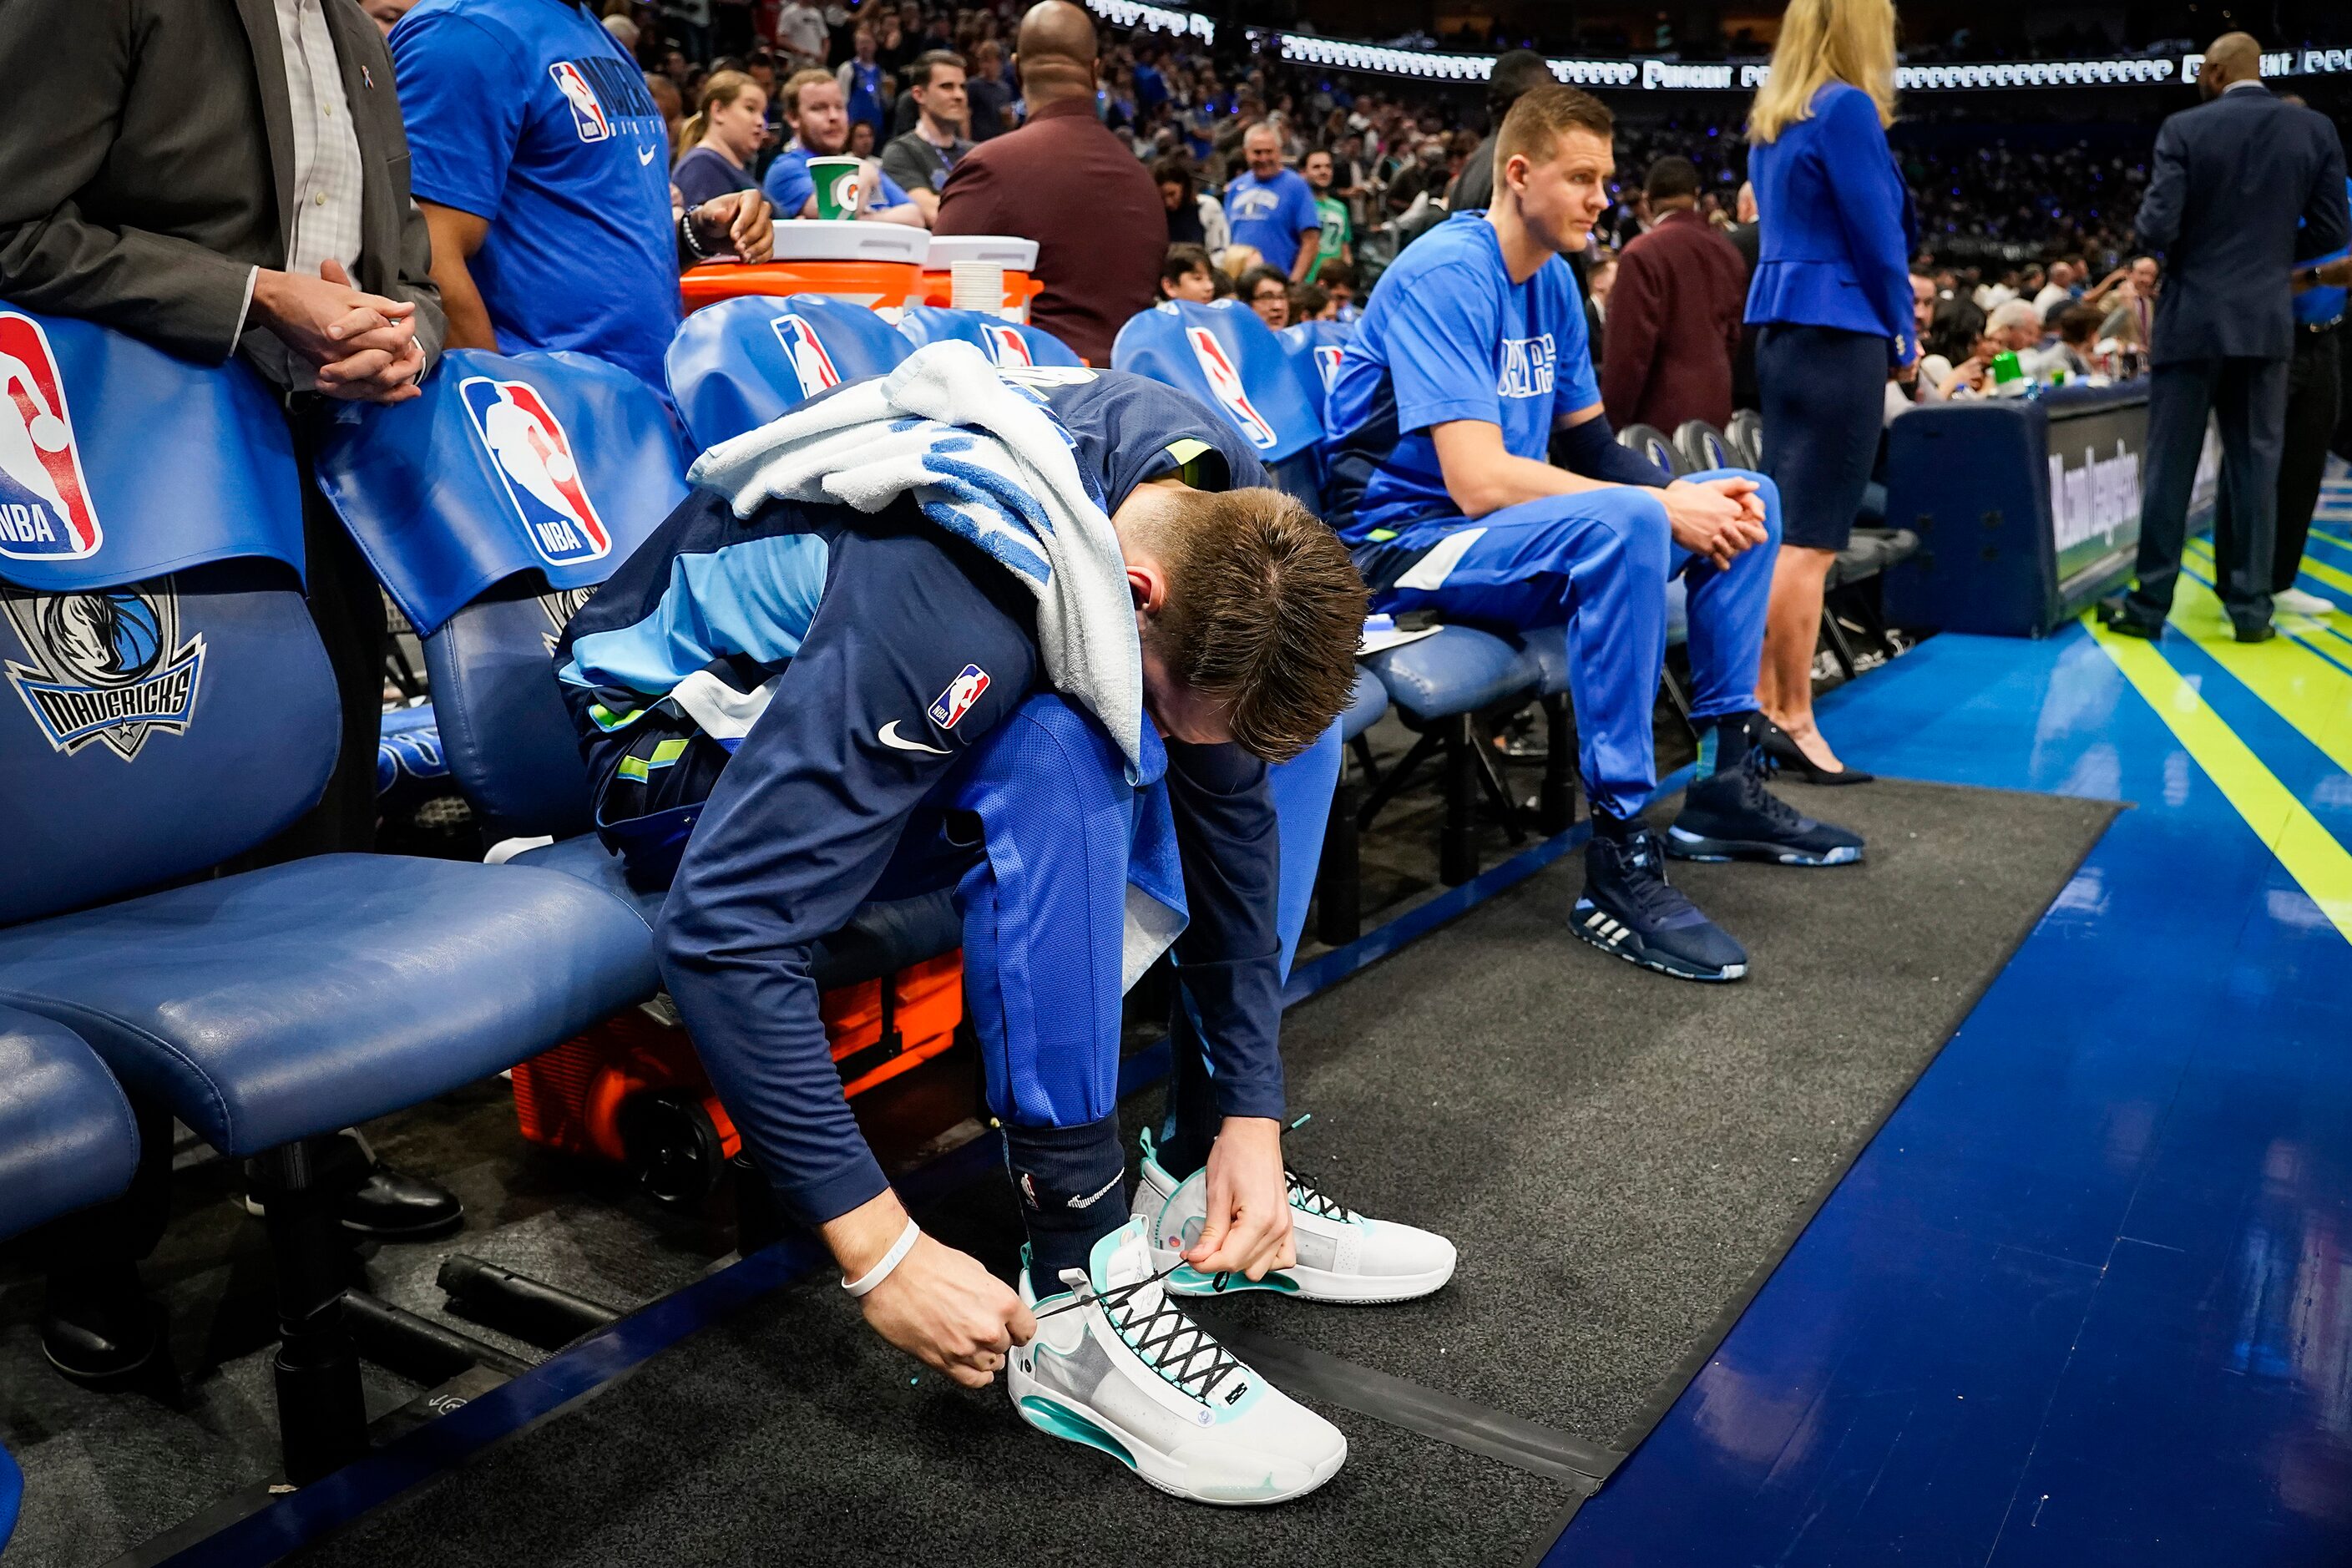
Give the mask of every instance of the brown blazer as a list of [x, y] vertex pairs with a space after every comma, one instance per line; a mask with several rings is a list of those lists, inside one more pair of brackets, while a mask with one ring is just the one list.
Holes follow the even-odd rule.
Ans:
[[[294, 180], [291, 111], [273, 0], [0, 0], [0, 79], [10, 82], [6, 135], [0, 137], [0, 299], [33, 310], [100, 321], [199, 363], [220, 363], [235, 352], [251, 268], [284, 267]], [[358, 287], [416, 303], [415, 331], [429, 360], [437, 356], [446, 332], [425, 225], [409, 195], [407, 145], [383, 37], [353, 0], [323, 0], [363, 163]]]
[[1738, 250], [1694, 211], [1671, 212], [1624, 248], [1607, 305], [1601, 383], [1606, 416], [1617, 429], [1636, 422], [1653, 426], [1670, 437], [1684, 421], [1700, 418], [1722, 429], [1732, 415], [1732, 367], [1740, 339], [1748, 270]]

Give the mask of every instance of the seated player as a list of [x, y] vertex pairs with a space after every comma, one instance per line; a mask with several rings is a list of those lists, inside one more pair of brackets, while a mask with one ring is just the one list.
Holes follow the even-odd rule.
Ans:
[[1675, 857], [1822, 866], [1858, 861], [1864, 844], [1853, 833], [1804, 818], [1766, 791], [1754, 688], [1779, 529], [1777, 495], [1768, 479], [1734, 470], [1668, 483], [1649, 462], [1616, 443], [1602, 413], [1576, 281], [1559, 251], [1581, 250], [1610, 198], [1612, 115], [1588, 93], [1549, 85], [1520, 97], [1496, 135], [1493, 209], [1456, 214], [1408, 247], [1375, 287], [1329, 393], [1329, 510], [1384, 612], [1432, 608], [1452, 620], [1567, 637], [1582, 771], [1594, 825], [1573, 929], [1603, 951], [1685, 979], [1728, 982], [1747, 973], [1746, 951], [1666, 883], [1659, 839], [1636, 816], [1656, 785], [1651, 717], [1665, 653], [1667, 578], [1685, 577], [1698, 773], [1662, 847]]
[[[991, 371], [975, 349], [951, 342], [923, 349], [889, 378], [847, 384], [703, 457], [693, 493], [571, 623], [554, 657], [596, 782], [599, 828], [640, 878], [674, 876], [658, 930], [664, 979], [748, 1148], [790, 1212], [820, 1232], [879, 1334], [969, 1387], [1003, 1368], [1022, 1417], [1047, 1433], [1115, 1452], [1160, 1489], [1208, 1502], [1271, 1503], [1321, 1485], [1345, 1459], [1345, 1438], [1220, 1348], [1171, 1298], [1256, 1283], [1315, 1299], [1396, 1300], [1442, 1287], [1454, 1254], [1441, 1237], [1353, 1216], [1283, 1166], [1277, 848], [1267, 766], [1307, 749], [1348, 700], [1365, 599], [1360, 579], [1329, 531], [1275, 489], [1227, 423], [1166, 387], [1115, 371]], [[810, 967], [813, 945], [867, 900], [952, 886], [964, 919], [965, 987], [1029, 1236], [1018, 1291], [915, 1227], [859, 1133], [832, 1066]], [[1160, 945], [1132, 945], [1171, 903], [1190, 917], [1173, 942], [1182, 996], [1171, 1118], [1129, 1218], [1116, 1107], [1122, 990]], [[904, 416], [897, 390], [959, 356], [981, 384], [949, 422]], [[991, 449], [1037, 456], [1042, 466], [983, 471]], [[835, 448], [792, 446], [830, 418]], [[1099, 587], [1108, 621], [1085, 621], [1085, 594]], [[1016, 490], [1005, 474], [1065, 477]], [[862, 510], [812, 498], [856, 490]]]

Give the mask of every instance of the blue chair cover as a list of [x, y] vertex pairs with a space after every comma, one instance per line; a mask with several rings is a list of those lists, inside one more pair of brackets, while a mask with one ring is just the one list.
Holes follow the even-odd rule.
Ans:
[[1054, 335], [1033, 326], [992, 320], [973, 311], [915, 304], [903, 309], [898, 329], [917, 348], [936, 342], [950, 340], [967, 342], [982, 348], [999, 367], [1012, 368], [1034, 365], [1081, 367], [1085, 362]]
[[1295, 323], [1276, 334], [1278, 342], [1315, 408], [1325, 410], [1327, 395], [1338, 373], [1339, 361], [1347, 343], [1352, 340], [1356, 330], [1353, 323], [1323, 321]]
[[1113, 347], [1113, 367], [1139, 374], [1189, 394], [1221, 414], [1253, 445], [1262, 461], [1271, 465], [1316, 447], [1324, 432], [1319, 401], [1312, 404], [1276, 337], [1244, 303], [1231, 300], [1207, 304], [1170, 300], [1136, 315], [1121, 329]]
[[608, 576], [684, 498], [685, 454], [677, 427], [656, 393], [633, 375], [589, 356], [570, 352], [508, 356], [454, 349], [435, 368], [420, 398], [392, 405], [355, 405], [341, 408], [316, 461], [320, 485], [401, 609], [423, 637], [494, 584], [530, 572], [556, 591], [592, 587]]
[[698, 310], [683, 321], [665, 358], [667, 380], [695, 450], [699, 452], [766, 423], [834, 385], [889, 371], [912, 351], [907, 338], [867, 308], [825, 295], [742, 296]]
[[240, 362], [200, 367], [91, 322], [0, 310], [0, 581], [39, 592], [82, 593], [139, 583], [189, 567], [241, 556], [268, 557], [301, 570], [299, 483], [287, 423], [260, 378]]

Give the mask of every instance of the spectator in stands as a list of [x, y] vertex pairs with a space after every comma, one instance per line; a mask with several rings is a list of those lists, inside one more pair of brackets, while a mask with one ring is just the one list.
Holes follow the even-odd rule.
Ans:
[[802, 0], [782, 0], [776, 12], [771, 34], [777, 47], [784, 53], [788, 68], [795, 70], [825, 66], [831, 41], [821, 9]]
[[383, 35], [388, 36], [392, 29], [417, 0], [366, 0], [363, 9]]
[[1750, 170], [1761, 216], [1760, 258], [1750, 288], [1746, 319], [1759, 326], [1757, 362], [1766, 468], [1779, 482], [1785, 516], [1759, 691], [1778, 731], [1767, 740], [1775, 759], [1814, 783], [1862, 783], [1869, 776], [1843, 767], [1813, 719], [1811, 679], [1828, 572], [1847, 541], [1878, 450], [1889, 366], [1910, 366], [1917, 357], [1908, 273], [1914, 237], [1910, 196], [1885, 142], [1894, 106], [1894, 13], [1888, 0], [1790, 0], [1766, 81], [1749, 112]]
[[908, 68], [919, 117], [915, 129], [891, 141], [881, 158], [882, 172], [909, 193], [928, 226], [937, 216], [940, 193], [957, 163], [975, 145], [961, 134], [967, 116], [965, 63], [961, 56], [944, 50], [925, 52]]
[[1002, 46], [993, 38], [985, 38], [977, 45], [971, 57], [971, 74], [967, 82], [968, 137], [975, 143], [983, 143], [1011, 129], [1010, 107], [1012, 93], [1004, 80]]
[[1325, 261], [1317, 270], [1315, 281], [1324, 289], [1332, 300], [1335, 320], [1349, 323], [1357, 319], [1358, 274], [1350, 261]]
[[2075, 299], [2074, 286], [2077, 276], [2073, 263], [2062, 259], [2052, 264], [2048, 271], [2045, 286], [2032, 298], [2032, 302], [2039, 316], [2045, 321], [2053, 319], [2054, 311]]
[[2198, 85], [2207, 102], [2168, 117], [2158, 135], [2155, 168], [2136, 224], [2140, 237], [2166, 256], [2169, 276], [2158, 304], [2136, 586], [2099, 606], [2110, 630], [2153, 640], [2160, 637], [2179, 574], [2191, 490], [2210, 416], [2218, 423], [2223, 449], [2221, 480], [2231, 526], [2215, 537], [2217, 591], [2240, 642], [2259, 643], [2275, 636], [2271, 620], [2278, 472], [2294, 328], [2291, 291], [2277, 283], [2298, 259], [2326, 254], [2352, 240], [2344, 152], [2333, 123], [2308, 109], [2282, 103], [2261, 84], [2261, 47], [2251, 36], [2234, 31], [2215, 41], [2204, 58]]
[[2144, 353], [2151, 346], [2156, 301], [2159, 287], [2160, 268], [2155, 257], [2137, 256], [2122, 270], [2123, 276], [2109, 291], [2105, 286], [2092, 300], [2096, 302], [2103, 299], [2112, 306], [2102, 328], [2102, 336], [2119, 337], [2126, 333]]
[[1095, 29], [1086, 12], [1067, 0], [1042, 0], [1023, 17], [1014, 49], [1028, 118], [1020, 129], [977, 146], [961, 161], [943, 191], [935, 231], [945, 234], [1009, 234], [1034, 239], [1040, 245], [1036, 277], [1043, 286], [1031, 318], [1094, 365], [1108, 364], [1116, 331], [1152, 300], [1168, 241], [1165, 206], [1150, 174], [1122, 142], [1094, 118], [1097, 54]]
[[[781, 90], [785, 118], [795, 132], [770, 166], [761, 189], [776, 212], [788, 218], [812, 218], [817, 216], [814, 181], [807, 170], [810, 157], [840, 155], [848, 150], [851, 127], [839, 81], [824, 69], [803, 69], [788, 79]], [[923, 227], [923, 214], [907, 192], [880, 170], [872, 170], [871, 188], [862, 192], [860, 218]]]
[[1315, 257], [1305, 276], [1311, 279], [1317, 269], [1329, 262], [1352, 260], [1352, 228], [1347, 206], [1332, 194], [1334, 169], [1331, 154], [1326, 150], [1309, 151], [1301, 161], [1301, 173], [1312, 193], [1320, 227]]
[[1205, 249], [1196, 244], [1180, 243], [1170, 246], [1162, 266], [1160, 288], [1162, 299], [1206, 303], [1217, 297], [1213, 267]]
[[[676, 865], [656, 941], [665, 981], [754, 1163], [792, 1216], [818, 1232], [872, 1329], [965, 1388], [988, 1388], [1003, 1370], [1017, 1414], [1049, 1435], [1095, 1446], [1115, 1426], [1119, 1457], [1160, 1488], [1196, 1502], [1270, 1502], [1313, 1489], [1345, 1460], [1341, 1435], [1221, 1350], [1183, 1311], [1181, 1297], [1258, 1282], [1281, 1268], [1300, 1295], [1423, 1296], [1452, 1275], [1454, 1249], [1440, 1237], [1379, 1222], [1338, 1230], [1281, 1163], [1279, 837], [1267, 773], [1324, 734], [1349, 694], [1364, 586], [1326, 528], [1265, 481], [1249, 442], [1211, 410], [1137, 376], [1108, 373], [992, 394], [1067, 439], [1066, 481], [994, 529], [985, 553], [955, 506], [890, 506], [877, 529], [852, 508], [776, 500], [747, 477], [797, 455], [786, 419], [768, 427], [740, 491], [700, 487], [572, 622], [557, 651], [566, 698], [599, 764], [601, 820], [649, 851], [639, 875]], [[819, 941], [886, 885], [891, 896], [951, 888], [970, 918], [963, 955], [989, 1112], [1002, 1127], [1027, 1244], [1013, 1286], [918, 1226], [862, 1136], [832, 1067], [810, 961]], [[1173, 945], [1187, 1029], [1177, 1036], [1170, 1135], [1145, 1148], [1137, 1203], [1128, 1204], [1117, 1092], [1122, 917], [1141, 901], [1131, 846], [1155, 840], [1189, 916]], [[1067, 643], [1037, 633], [1044, 612], [1104, 593], [1112, 613]], [[671, 801], [703, 806], [681, 853], [640, 830]], [[1003, 412], [978, 389], [953, 447], [995, 446]], [[1058, 1479], [1008, 1451], [1000, 1462], [1052, 1514]], [[1052, 585], [992, 563], [1049, 540]], [[704, 730], [692, 715], [761, 713], [737, 745]], [[919, 444], [922, 432], [877, 411], [872, 437]], [[687, 680], [723, 694], [717, 705], [667, 700]], [[623, 763], [680, 755], [641, 787]], [[1081, 506], [1111, 539], [1076, 546]], [[1026, 66], [1042, 20], [1033, 9], [1020, 40]]]
[[2046, 380], [2063, 373], [2069, 381], [2079, 381], [2096, 373], [2094, 359], [2102, 317], [2096, 308], [2075, 301], [2060, 308], [2056, 323], [2057, 342], [2044, 352], [2039, 373]]
[[840, 64], [835, 74], [844, 95], [847, 118], [851, 127], [866, 124], [877, 146], [889, 138], [889, 117], [883, 70], [875, 59], [876, 37], [873, 26], [860, 22], [853, 34], [853, 57]]
[[1670, 435], [1694, 418], [1723, 430], [1732, 418], [1732, 366], [1740, 340], [1747, 277], [1739, 254], [1696, 211], [1701, 177], [1687, 158], [1669, 154], [1652, 163], [1643, 184], [1656, 224], [1622, 252], [1610, 296], [1600, 385], [1612, 425], [1648, 424]]
[[1287, 279], [1304, 279], [1315, 264], [1322, 225], [1312, 191], [1302, 175], [1283, 167], [1281, 134], [1272, 124], [1252, 125], [1242, 139], [1247, 171], [1227, 184], [1224, 205], [1234, 240], [1257, 248], [1266, 264], [1280, 270]]
[[1488, 79], [1485, 101], [1487, 116], [1488, 134], [1468, 156], [1449, 198], [1449, 211], [1482, 210], [1491, 202], [1494, 186], [1494, 144], [1510, 107], [1529, 89], [1555, 81], [1544, 56], [1527, 48], [1511, 49], [1496, 58]]
[[[1486, 211], [1456, 214], [1404, 251], [1377, 284], [1328, 394], [1327, 515], [1352, 547], [1381, 612], [1418, 610], [1566, 639], [1582, 770], [1592, 818], [1585, 888], [1570, 918], [1578, 934], [1605, 951], [1684, 979], [1733, 980], [1747, 973], [1746, 952], [1664, 881], [1664, 853], [1826, 866], [1860, 858], [1858, 837], [1799, 816], [1766, 790], [1753, 685], [1769, 591], [1779, 506], [1769, 481], [1746, 474], [1674, 481], [1612, 437], [1592, 371], [1574, 279], [1559, 253], [1582, 248], [1609, 200], [1612, 117], [1591, 95], [1554, 84], [1528, 89], [1511, 109], [1496, 139], [1495, 196]], [[1686, 580], [1695, 691], [1690, 715], [1701, 736], [1698, 779], [1664, 841], [1639, 817], [1656, 784], [1651, 717], [1664, 656], [1669, 573]]]
[[1229, 231], [1221, 203], [1198, 188], [1195, 166], [1188, 156], [1174, 154], [1154, 162], [1151, 172], [1163, 201], [1171, 244], [1192, 244], [1213, 254], [1229, 244]]
[[2004, 351], [2019, 354], [2021, 367], [2032, 375], [2039, 365], [2039, 357], [2045, 334], [2045, 323], [2041, 310], [2030, 300], [2021, 298], [2005, 302], [1994, 310], [1987, 320], [1986, 333]]
[[698, 110], [680, 130], [687, 149], [671, 172], [671, 179], [687, 206], [695, 206], [730, 193], [756, 190], [758, 184], [750, 172], [767, 132], [767, 95], [747, 73], [719, 70], [705, 80]]
[[1335, 320], [1337, 305], [1328, 293], [1318, 284], [1310, 282], [1295, 285], [1290, 290], [1289, 310], [1286, 324]]
[[643, 73], [644, 83], [664, 121], [666, 144], [675, 150], [682, 147], [683, 131], [687, 116], [682, 97], [677, 85], [667, 75], [653, 72]]
[[[339, 759], [315, 807], [256, 857], [264, 862], [373, 847], [376, 823], [375, 762], [381, 716], [386, 619], [376, 579], [312, 481], [314, 449], [336, 403], [406, 401], [443, 344], [444, 326], [424, 225], [411, 204], [400, 107], [383, 32], [353, 6], [286, 1], [248, 13], [261, 30], [251, 33], [228, 6], [148, 6], [123, 0], [16, 0], [0, 9], [0, 58], [13, 66], [9, 134], [0, 140], [0, 301], [34, 311], [88, 320], [198, 363], [221, 364], [240, 353], [282, 399], [301, 486], [305, 601], [333, 674], [341, 710]], [[136, 1272], [168, 1219], [173, 1143], [169, 1116], [141, 1115], [142, 1174], [126, 1197], [70, 1219], [58, 1237], [39, 1330], [48, 1360], [69, 1377], [117, 1378], [149, 1362], [161, 1340]], [[344, 1226], [382, 1239], [438, 1233], [461, 1217], [448, 1192], [361, 1161], [352, 1165], [338, 1212]], [[299, 126], [301, 141], [268, 135], [269, 125]], [[236, 90], [191, 92], [191, 83], [245, 84]]]
[[1267, 326], [1278, 331], [1289, 324], [1290, 290], [1292, 286], [1284, 273], [1261, 263], [1243, 274], [1238, 282], [1238, 293]]
[[577, 350], [612, 362], [667, 393], [662, 361], [680, 317], [679, 265], [722, 253], [764, 261], [771, 243], [768, 204], [754, 191], [727, 193], [672, 217], [666, 128], [637, 67], [586, 12], [541, 0], [425, 0], [396, 27], [390, 45], [404, 92], [415, 193], [432, 237], [433, 273], [443, 295], [452, 348]]

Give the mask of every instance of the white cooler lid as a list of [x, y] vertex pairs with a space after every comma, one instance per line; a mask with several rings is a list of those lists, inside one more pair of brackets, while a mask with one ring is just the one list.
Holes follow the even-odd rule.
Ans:
[[1034, 268], [1038, 248], [1037, 242], [1018, 237], [977, 235], [940, 235], [931, 237], [926, 267], [932, 271], [946, 271], [958, 260], [991, 261], [1010, 270], [1030, 271]]
[[932, 241], [925, 229], [902, 224], [845, 220], [792, 219], [774, 223], [772, 229], [772, 259], [779, 261], [844, 261], [922, 264]]

